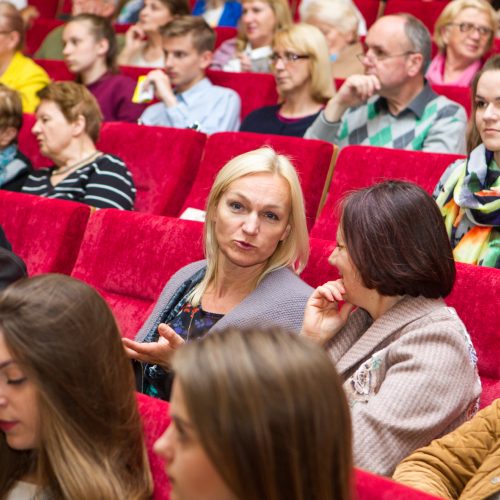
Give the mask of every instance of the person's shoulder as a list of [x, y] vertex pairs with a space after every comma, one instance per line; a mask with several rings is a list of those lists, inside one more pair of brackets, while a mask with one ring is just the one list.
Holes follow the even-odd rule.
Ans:
[[264, 106], [254, 110], [249, 113], [245, 119], [260, 119], [266, 117], [275, 117], [280, 108], [280, 104], [276, 105]]
[[267, 285], [280, 291], [279, 295], [286, 301], [290, 299], [290, 297], [304, 297], [308, 298], [313, 292], [313, 288], [304, 281], [294, 272], [290, 269], [285, 267], [273, 271], [267, 275], [263, 281]]
[[120, 158], [114, 154], [104, 153], [94, 161], [87, 166], [96, 170], [97, 170], [115, 173], [117, 174], [129, 176], [131, 175], [129, 171], [125, 162]]
[[224, 87], [217, 85], [211, 84], [211, 90], [215, 96], [221, 97], [223, 98], [227, 98], [230, 96], [239, 100], [240, 100], [239, 94], [234, 90], [226, 87]]
[[444, 119], [454, 118], [465, 123], [467, 120], [467, 115], [463, 106], [443, 95], [436, 94], [436, 97], [428, 102], [426, 106], [426, 111], [433, 111], [434, 115], [436, 121]]
[[188, 280], [200, 270], [206, 267], [206, 260], [199, 260], [191, 263], [177, 270], [170, 278], [166, 284], [164, 291], [173, 287], [176, 289], [180, 286], [187, 280]]

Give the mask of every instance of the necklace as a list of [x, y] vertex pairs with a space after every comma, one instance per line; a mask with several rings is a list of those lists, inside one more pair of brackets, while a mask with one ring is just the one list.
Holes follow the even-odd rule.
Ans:
[[73, 164], [63, 168], [59, 168], [52, 171], [52, 176], [61, 175], [72, 170], [84, 165], [90, 162], [102, 154], [100, 151], [95, 151], [89, 156]]

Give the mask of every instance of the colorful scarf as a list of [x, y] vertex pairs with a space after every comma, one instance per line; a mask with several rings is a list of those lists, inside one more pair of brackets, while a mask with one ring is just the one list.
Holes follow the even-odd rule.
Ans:
[[13, 161], [17, 153], [17, 146], [14, 144], [12, 144], [0, 151], [0, 187], [9, 182], [17, 176], [23, 168], [25, 168], [24, 164], [20, 164], [19, 162], [13, 163]]
[[453, 252], [455, 260], [462, 262], [490, 267], [500, 268], [500, 169], [493, 159], [493, 153], [489, 151], [482, 144], [471, 152], [466, 161], [460, 160], [453, 164], [443, 176], [439, 183], [435, 193], [435, 197], [443, 215], [447, 232], [453, 247]]

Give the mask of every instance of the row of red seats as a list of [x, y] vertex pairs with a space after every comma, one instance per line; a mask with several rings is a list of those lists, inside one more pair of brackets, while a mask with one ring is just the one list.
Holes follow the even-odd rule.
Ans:
[[[162, 288], [175, 271], [188, 263], [202, 258], [202, 224], [195, 222], [166, 217], [113, 210], [101, 210], [91, 214], [89, 206], [60, 200], [54, 200], [11, 192], [0, 192], [0, 221], [15, 251], [26, 261], [30, 275], [45, 272], [61, 272], [72, 275], [96, 287], [108, 302], [115, 313], [124, 337], [133, 337], [149, 313]], [[493, 315], [500, 309], [500, 270], [459, 264], [456, 284], [452, 293], [445, 301], [456, 309], [470, 333], [479, 357], [479, 371], [483, 384], [482, 406], [500, 396], [500, 333]], [[335, 245], [334, 241], [311, 238], [311, 260], [301, 277], [313, 287], [338, 277], [336, 270], [328, 264], [327, 260]], [[486, 290], [488, 300], [482, 300]]]

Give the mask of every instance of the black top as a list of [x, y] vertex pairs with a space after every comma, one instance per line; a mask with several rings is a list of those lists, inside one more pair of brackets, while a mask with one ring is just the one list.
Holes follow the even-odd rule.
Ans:
[[32, 165], [29, 159], [21, 152], [18, 149], [13, 161], [6, 168], [15, 167], [17, 172], [13, 178], [1, 186], [1, 189], [20, 192], [25, 182], [32, 171]]

